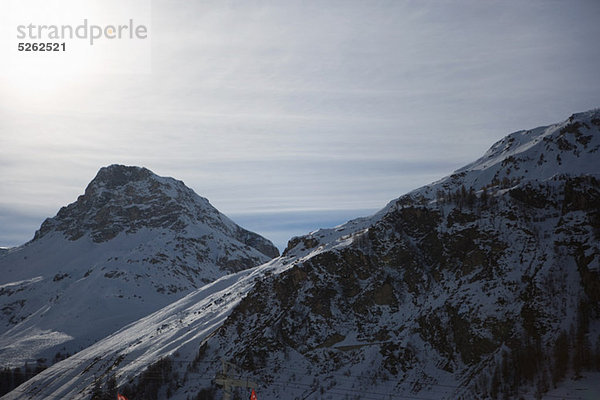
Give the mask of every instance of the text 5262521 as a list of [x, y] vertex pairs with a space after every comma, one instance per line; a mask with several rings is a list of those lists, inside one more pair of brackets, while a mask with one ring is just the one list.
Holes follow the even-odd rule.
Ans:
[[37, 52], [60, 51], [66, 51], [66, 42], [59, 43], [55, 42], [43, 43], [20, 42], [22, 43], [18, 43], [18, 51], [24, 51], [29, 52], [33, 51]]

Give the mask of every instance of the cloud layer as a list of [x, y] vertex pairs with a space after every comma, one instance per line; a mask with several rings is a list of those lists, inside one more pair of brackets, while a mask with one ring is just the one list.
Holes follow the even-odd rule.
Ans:
[[[273, 236], [300, 234], [346, 217], [326, 210], [375, 210], [409, 190], [435, 180], [481, 155], [494, 141], [515, 130], [551, 123], [600, 104], [600, 48], [596, 43], [600, 33], [600, 4], [596, 2], [523, 1], [493, 2], [467, 1], [440, 2], [342, 1], [152, 1], [152, 74], [82, 74], [52, 77], [0, 76], [0, 207], [2, 214], [0, 245], [17, 245], [30, 238], [44, 216], [53, 216], [61, 206], [74, 201], [101, 166], [114, 163], [146, 166], [159, 174], [179, 178], [222, 210]], [[291, 229], [285, 220], [299, 214], [308, 222]], [[257, 218], [268, 214], [270, 223], [261, 225]], [[271, 216], [281, 217], [275, 225]]]

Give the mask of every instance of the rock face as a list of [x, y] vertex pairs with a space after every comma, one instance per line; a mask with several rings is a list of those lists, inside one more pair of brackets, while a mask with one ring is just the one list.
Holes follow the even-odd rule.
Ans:
[[121, 327], [184, 296], [191, 291], [224, 275], [260, 265], [279, 255], [278, 251], [270, 241], [235, 224], [181, 182], [171, 178], [160, 177], [145, 168], [112, 165], [101, 169], [76, 202], [60, 209], [56, 216], [45, 221], [31, 242], [0, 256], [0, 365], [22, 365], [26, 361], [42, 357], [51, 360], [57, 351], [74, 353]]
[[[437, 182], [392, 201], [377, 214], [291, 240], [283, 255], [267, 264], [221, 280], [206, 287], [84, 350], [76, 357], [57, 364], [19, 388], [31, 398], [68, 395], [73, 398], [88, 398], [95, 384], [93, 376], [115, 377], [121, 391], [133, 398], [148, 389], [147, 381], [161, 370], [164, 378], [153, 393], [177, 399], [221, 393], [210, 381], [221, 368], [221, 358], [239, 365], [240, 371], [230, 370], [232, 376], [257, 382], [260, 399], [293, 398], [521, 398], [538, 397], [568, 376], [584, 376], [600, 362], [600, 110], [574, 115], [563, 123], [514, 133], [494, 145], [482, 158]], [[6, 398], [19, 398], [13, 392]]]

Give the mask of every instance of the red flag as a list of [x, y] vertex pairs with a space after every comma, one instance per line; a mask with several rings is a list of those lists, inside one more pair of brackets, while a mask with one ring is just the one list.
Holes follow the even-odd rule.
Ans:
[[117, 394], [117, 400], [128, 400], [127, 397], [121, 394]]
[[257, 400], [257, 397], [255, 392], [253, 388], [252, 390], [250, 398], [250, 400]]

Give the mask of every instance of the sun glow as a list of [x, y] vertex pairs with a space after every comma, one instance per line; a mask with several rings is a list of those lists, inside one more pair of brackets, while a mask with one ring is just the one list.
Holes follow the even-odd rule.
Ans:
[[11, 98], [12, 102], [22, 100], [45, 104], [49, 104], [57, 98], [63, 99], [70, 96], [69, 91], [75, 86], [94, 80], [101, 74], [141, 73], [149, 72], [150, 49], [149, 36], [149, 0], [134, 0], [125, 6], [116, 0], [95, 1], [91, 0], [7, 0], [6, 11], [0, 15], [0, 50], [4, 56], [0, 68], [0, 79], [4, 82], [1, 90]]

